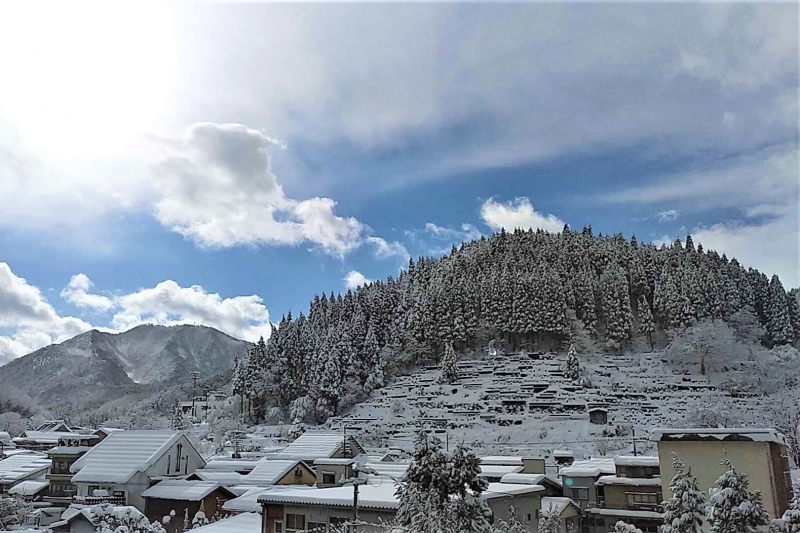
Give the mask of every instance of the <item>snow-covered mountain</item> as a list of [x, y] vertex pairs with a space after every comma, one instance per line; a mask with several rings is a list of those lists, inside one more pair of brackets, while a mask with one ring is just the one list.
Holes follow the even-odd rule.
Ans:
[[91, 330], [62, 343], [43, 348], [0, 367], [0, 387], [15, 387], [43, 405], [57, 405], [61, 404], [84, 405], [98, 404], [122, 395], [156, 387], [161, 388], [189, 380], [190, 372], [198, 370], [205, 379], [231, 369], [234, 354], [243, 355], [248, 349], [249, 344], [210, 327], [185, 325], [172, 327], [143, 325], [122, 333], [114, 334]]

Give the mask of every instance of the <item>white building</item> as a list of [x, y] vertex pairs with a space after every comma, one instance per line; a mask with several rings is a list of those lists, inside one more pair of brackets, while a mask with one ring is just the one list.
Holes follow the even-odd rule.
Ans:
[[69, 469], [75, 474], [71, 482], [77, 486], [76, 503], [98, 503], [94, 491], [108, 491], [98, 499], [122, 505], [132, 505], [144, 511], [145, 502], [141, 494], [151, 486], [153, 481], [167, 477], [185, 476], [204, 466], [205, 462], [183, 432], [165, 431], [122, 431], [112, 433], [104, 440], [76, 461]]

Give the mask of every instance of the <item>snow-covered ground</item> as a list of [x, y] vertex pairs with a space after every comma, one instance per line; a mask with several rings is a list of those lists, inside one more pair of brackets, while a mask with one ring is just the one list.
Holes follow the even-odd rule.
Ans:
[[[694, 403], [721, 395], [706, 377], [681, 374], [673, 371], [659, 353], [624, 355], [594, 354], [582, 360], [583, 375], [591, 381], [591, 386], [580, 386], [563, 377], [564, 356], [546, 354], [536, 359], [524, 354], [501, 355], [490, 358], [459, 361], [459, 380], [453, 384], [438, 384], [439, 369], [431, 367], [397, 378], [387, 386], [374, 392], [371, 398], [351, 409], [346, 415], [329, 420], [328, 428], [357, 433], [366, 444], [379, 447], [396, 446], [411, 450], [415, 431], [420, 427], [433, 431], [449, 448], [462, 443], [483, 455], [519, 455], [548, 456], [555, 449], [572, 449], [577, 456], [633, 452], [634, 434], [638, 453], [654, 452], [654, 445], [647, 440], [652, 428], [677, 425]], [[588, 409], [605, 408], [608, 412], [608, 425], [590, 423]], [[758, 399], [740, 397], [731, 400], [743, 411], [758, 411]]]

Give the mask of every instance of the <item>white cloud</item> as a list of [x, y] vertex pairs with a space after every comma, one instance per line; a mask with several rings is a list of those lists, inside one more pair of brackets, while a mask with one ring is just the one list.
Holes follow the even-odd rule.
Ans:
[[485, 201], [481, 207], [480, 214], [483, 221], [494, 230], [505, 228], [508, 232], [518, 228], [525, 229], [541, 229], [551, 232], [560, 232], [566, 223], [552, 214], [544, 215], [536, 211], [527, 197], [519, 197], [512, 201], [501, 203], [491, 198]]
[[261, 298], [256, 295], [222, 298], [219, 294], [206, 292], [203, 287], [195, 285], [188, 287], [183, 287], [171, 280], [166, 280], [151, 288], [141, 289], [135, 292], [115, 298], [116, 310], [110, 322], [115, 330], [124, 331], [141, 324], [152, 323], [163, 325], [196, 324], [212, 327], [238, 338], [253, 341], [257, 340], [260, 336], [268, 337], [270, 330], [269, 313]]
[[90, 329], [91, 325], [78, 318], [72, 317], [61, 317], [49, 303], [37, 287], [31, 285], [23, 278], [16, 276], [7, 263], [0, 262], [0, 330], [11, 332], [6, 335], [0, 335], [0, 363], [42, 347], [53, 342], [60, 342]]
[[87, 308], [98, 311], [110, 311], [115, 305], [112, 299], [102, 295], [92, 294], [88, 292], [93, 285], [90, 279], [84, 273], [80, 273], [73, 276], [66, 287], [60, 293], [61, 297], [81, 308]]
[[347, 289], [354, 289], [367, 284], [372, 282], [361, 273], [352, 269], [343, 279], [344, 282]]
[[656, 215], [659, 222], [667, 222], [676, 220], [678, 216], [679, 212], [673, 208], [669, 210], [659, 211]]
[[428, 222], [425, 226], [425, 232], [431, 236], [440, 240], [465, 242], [479, 239], [483, 234], [476, 227], [471, 224], [465, 223], [458, 229], [448, 227], [440, 226], [434, 223]]
[[360, 245], [365, 226], [353, 218], [342, 218], [334, 214], [335, 202], [328, 198], [315, 198], [299, 201], [288, 198], [270, 168], [269, 151], [280, 143], [258, 131], [239, 124], [197, 123], [188, 128], [181, 140], [164, 142], [170, 153], [153, 171], [158, 197], [155, 206], [156, 217], [164, 225], [204, 246], [215, 247], [268, 244], [296, 245], [305, 242], [312, 243], [331, 255], [341, 256]]
[[389, 242], [384, 239], [379, 237], [372, 236], [366, 238], [365, 241], [375, 247], [374, 253], [377, 258], [382, 259], [395, 256], [405, 260], [409, 257], [409, 253], [403, 244], [396, 241]]

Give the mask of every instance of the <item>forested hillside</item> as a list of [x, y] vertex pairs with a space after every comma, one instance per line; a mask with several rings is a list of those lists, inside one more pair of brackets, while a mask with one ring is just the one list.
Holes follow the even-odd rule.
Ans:
[[755, 269], [745, 269], [734, 259], [695, 247], [690, 237], [661, 248], [616, 236], [594, 236], [588, 227], [577, 233], [566, 228], [558, 234], [536, 231], [500, 232], [487, 239], [462, 244], [446, 257], [413, 259], [397, 279], [378, 281], [345, 295], [315, 296], [307, 314], [284, 317], [267, 342], [261, 342], [234, 366], [233, 393], [242, 396], [257, 419], [271, 408], [291, 408], [291, 419], [310, 417], [319, 421], [338, 413], [384, 383], [385, 375], [409, 364], [435, 361], [449, 343], [459, 352], [484, 350], [490, 343], [515, 349], [555, 349], [579, 337], [593, 339], [613, 351], [624, 350], [636, 341], [655, 345], [670, 339], [670, 332], [709, 317], [727, 321], [744, 314], [764, 328], [762, 343], [770, 347], [800, 340], [800, 312], [797, 289], [787, 293], [776, 275], [771, 280]]

